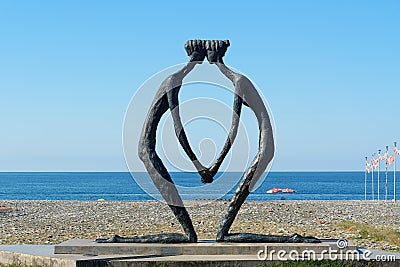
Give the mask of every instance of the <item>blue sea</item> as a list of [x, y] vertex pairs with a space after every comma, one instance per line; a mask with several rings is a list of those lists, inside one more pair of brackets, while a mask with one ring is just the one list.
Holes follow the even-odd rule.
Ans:
[[[0, 199], [5, 200], [96, 200], [100, 198], [107, 200], [150, 200], [155, 198], [143, 190], [128, 172], [2, 172], [0, 176]], [[278, 200], [282, 199], [293, 200], [364, 200], [364, 172], [270, 172], [257, 189], [249, 195], [248, 199], [255, 200]], [[208, 190], [198, 190], [202, 186], [198, 173], [180, 173], [176, 172], [171, 175], [175, 183], [183, 188], [184, 199], [208, 199], [217, 197]], [[296, 193], [265, 194], [267, 190], [274, 187], [295, 189]], [[388, 193], [388, 199], [393, 199], [393, 171], [389, 174]], [[380, 186], [380, 199], [385, 199], [385, 175], [382, 171]], [[371, 178], [369, 174], [367, 182], [367, 199], [372, 199], [372, 189]], [[226, 173], [225, 176], [234, 181], [239, 181], [241, 173]], [[235, 187], [225, 192], [229, 192], [216, 198], [230, 199], [235, 191]], [[397, 186], [397, 199], [400, 199], [400, 173], [398, 173]], [[377, 192], [378, 184], [375, 176], [374, 193], [374, 198], [377, 199]], [[145, 174], [132, 174], [138, 177]]]

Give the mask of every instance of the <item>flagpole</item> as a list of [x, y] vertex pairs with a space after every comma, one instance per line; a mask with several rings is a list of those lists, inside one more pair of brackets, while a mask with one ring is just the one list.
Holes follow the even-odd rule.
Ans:
[[378, 182], [377, 191], [378, 189], [377, 198], [379, 202], [380, 199], [380, 155], [381, 151], [379, 148], [378, 153]]
[[396, 203], [396, 154], [397, 154], [396, 152], [396, 148], [397, 142], [394, 142], [395, 151], [394, 156], [394, 200]]
[[365, 157], [366, 162], [365, 173], [364, 188], [364, 200], [367, 200], [367, 169], [368, 167], [367, 162], [368, 164], [367, 159], [367, 157]]
[[372, 166], [372, 200], [374, 200], [374, 154], [376, 153], [372, 154], [371, 164]]
[[[387, 159], [385, 160], [386, 166], [386, 174], [385, 189], [385, 199], [387, 202], [388, 198], [388, 163]], [[386, 146], [386, 158], [388, 158], [388, 146]]]

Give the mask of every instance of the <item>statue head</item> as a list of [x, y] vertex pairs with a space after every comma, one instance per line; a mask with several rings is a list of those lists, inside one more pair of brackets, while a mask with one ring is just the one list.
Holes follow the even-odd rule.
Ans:
[[185, 49], [189, 57], [191, 62], [196, 62], [201, 64], [203, 61], [206, 55], [205, 42], [207, 41], [201, 40], [188, 40], [185, 44]]
[[222, 59], [226, 52], [228, 47], [230, 46], [230, 44], [229, 40], [207, 40], [205, 43], [205, 48], [207, 51], [207, 58], [208, 60], [211, 64], [216, 63], [223, 63], [223, 59]]

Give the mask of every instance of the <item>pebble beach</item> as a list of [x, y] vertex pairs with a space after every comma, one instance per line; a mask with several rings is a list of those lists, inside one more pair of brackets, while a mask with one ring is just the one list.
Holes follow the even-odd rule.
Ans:
[[[183, 233], [181, 227], [166, 204], [158, 201], [68, 201], [0, 200], [0, 244], [57, 244], [70, 239], [82, 238], [86, 239], [107, 238], [115, 234], [123, 236], [131, 236], [171, 232]], [[291, 235], [295, 233], [303, 235], [311, 235], [320, 238], [344, 238], [359, 246], [392, 251], [400, 251], [400, 202], [386, 201], [332, 201], [318, 200], [290, 201], [247, 201], [242, 207], [232, 227], [230, 232], [247, 232], [280, 235]], [[220, 222], [229, 202], [228, 200], [218, 200], [214, 201], [201, 200], [185, 202], [199, 239], [214, 239]]]

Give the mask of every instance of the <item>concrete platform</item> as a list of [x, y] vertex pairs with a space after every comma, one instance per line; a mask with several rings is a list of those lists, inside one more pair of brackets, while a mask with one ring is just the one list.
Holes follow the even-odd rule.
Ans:
[[218, 243], [213, 240], [201, 240], [197, 243], [168, 244], [148, 243], [96, 243], [91, 240], [74, 239], [76, 240], [70, 240], [55, 246], [54, 251], [55, 254], [69, 254], [104, 255], [125, 255], [129, 254], [134, 255], [176, 256], [177, 255], [256, 255], [261, 251], [287, 251], [285, 252], [296, 251], [300, 253], [306, 250], [311, 250], [318, 255], [323, 251], [333, 250], [344, 251], [357, 249], [354, 245], [350, 244], [345, 249], [339, 249], [336, 243], [337, 239], [326, 239], [321, 243], [231, 243]]
[[[284, 260], [319, 260], [323, 259], [334, 260], [346, 259], [346, 252], [353, 262], [363, 264], [367, 261], [372, 261], [372, 266], [400, 266], [400, 253], [361, 249], [351, 245], [345, 249], [337, 250], [336, 240], [326, 240], [321, 244], [259, 244], [249, 243], [245, 244], [229, 243], [216, 243], [210, 240], [203, 240], [196, 244], [98, 244], [88, 240], [71, 240], [58, 245], [0, 245], [0, 263], [7, 264], [16, 263], [20, 265], [35, 265], [61, 267], [103, 267], [107, 266], [122, 267], [147, 266], [236, 266], [259, 266], [268, 262], [278, 262]], [[330, 253], [322, 253], [323, 249], [334, 250]], [[98, 251], [107, 254], [99, 254], [89, 253]], [[316, 255], [310, 255], [308, 251], [314, 251]], [[381, 261], [383, 256], [387, 257], [385, 261]], [[291, 249], [297, 253], [291, 254]], [[337, 258], [330, 258], [333, 254]], [[281, 249], [284, 253], [278, 254]], [[262, 250], [260, 254], [256, 249]], [[369, 252], [365, 260], [366, 252]], [[379, 257], [379, 261], [373, 261]]]

